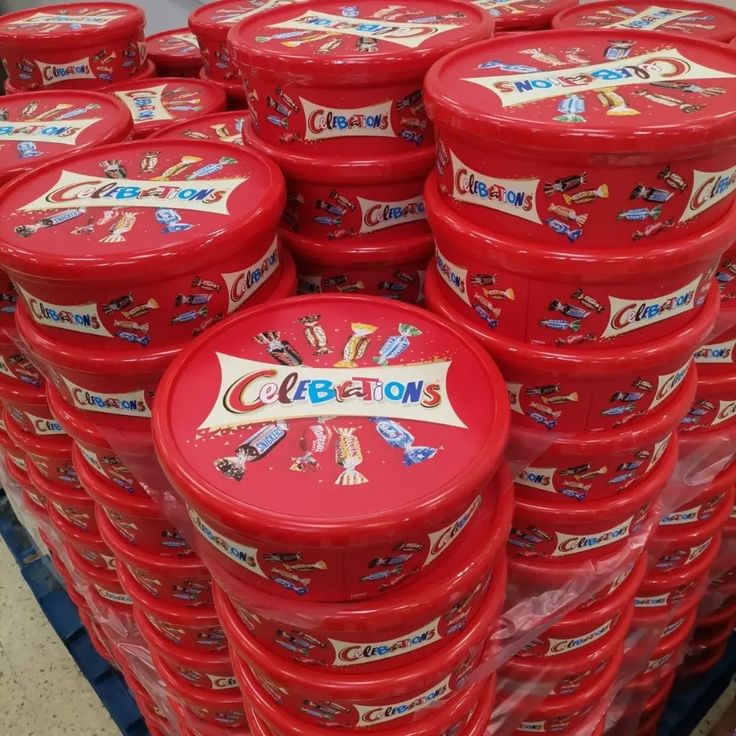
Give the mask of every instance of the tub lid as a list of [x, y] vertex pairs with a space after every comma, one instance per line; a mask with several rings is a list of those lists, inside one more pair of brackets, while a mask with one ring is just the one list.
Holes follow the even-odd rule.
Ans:
[[421, 77], [432, 63], [453, 49], [491, 36], [493, 19], [481, 9], [470, 4], [453, 0], [415, 0], [403, 5], [391, 5], [381, 0], [356, 0], [349, 5], [337, 0], [311, 0], [281, 7], [248, 18], [231, 31], [228, 37], [237, 61], [244, 65], [267, 69], [270, 73], [291, 75], [313, 73], [321, 83], [344, 86], [368, 81], [370, 75], [379, 75], [381, 81]]
[[517, 31], [543, 29], [549, 27], [554, 16], [558, 13], [577, 4], [578, 0], [469, 0], [472, 4], [485, 10], [495, 19], [495, 32]]
[[282, 300], [245, 312], [213, 329], [175, 361], [160, 383], [154, 417], [155, 440], [166, 472], [193, 506], [243, 533], [287, 541], [329, 544], [328, 540], [383, 539], [452, 512], [459, 502], [485, 487], [501, 460], [509, 422], [508, 400], [501, 376], [487, 355], [451, 325], [418, 308], [373, 297], [323, 295]]
[[[462, 132], [494, 140], [494, 145], [507, 143], [515, 147], [605, 153], [680, 149], [678, 159], [698, 150], [705, 151], [736, 136], [736, 116], [732, 115], [736, 84], [736, 53], [726, 46], [691, 38], [665, 36], [657, 32], [618, 32], [576, 29], [509, 35], [461, 49], [445, 57], [431, 69], [426, 78], [424, 96], [430, 115], [438, 124], [452, 125]], [[734, 187], [727, 184], [734, 174], [730, 169], [721, 176], [725, 183], [715, 195], [723, 199]]]
[[178, 138], [188, 140], [209, 140], [240, 145], [244, 145], [242, 132], [244, 124], [249, 114], [247, 110], [237, 110], [232, 112], [223, 111], [168, 125], [151, 137]]
[[203, 63], [197, 37], [187, 28], [179, 28], [165, 31], [151, 36], [146, 39], [146, 46], [148, 54], [156, 64], [165, 67], [197, 68]]
[[621, 3], [610, 0], [571, 8], [558, 14], [553, 21], [553, 28], [606, 29], [610, 32], [623, 32], [643, 30], [666, 32], [673, 34], [726, 42], [736, 36], [736, 11], [728, 8], [691, 0], [666, 0], [661, 4], [646, 0], [627, 0]]
[[289, 5], [302, 0], [220, 0], [205, 5], [194, 10], [189, 17], [190, 28], [194, 31], [208, 30], [215, 35], [221, 35], [224, 40], [232, 27], [244, 20], [259, 13], [284, 5]]
[[23, 93], [4, 97], [0, 106], [0, 182], [4, 182], [24, 172], [48, 164], [50, 159], [89, 147], [124, 140], [132, 131], [131, 115], [123, 104], [105, 94], [74, 90]]
[[212, 245], [216, 242], [223, 258], [235, 248], [246, 248], [251, 242], [259, 242], [273, 231], [285, 201], [283, 178], [276, 165], [256, 152], [210, 141], [192, 141], [183, 146], [180, 140], [143, 140], [102, 147], [72, 155], [15, 180], [4, 190], [0, 205], [0, 260], [11, 270], [31, 271], [35, 277], [54, 279], [107, 278], [130, 281], [131, 289], [154, 257], [158, 268], [196, 268], [198, 264], [212, 261]]
[[86, 3], [63, 3], [58, 5], [33, 8], [3, 15], [0, 19], [0, 42], [13, 42], [21, 44], [37, 41], [42, 42], [44, 47], [66, 45], [77, 39], [92, 43], [105, 40], [122, 32], [126, 29], [144, 25], [145, 18], [143, 10], [131, 4], [110, 2]]
[[226, 106], [226, 95], [221, 86], [198, 78], [184, 78], [172, 77], [147, 79], [110, 86], [105, 90], [120, 100], [128, 109], [133, 119], [135, 137], [143, 137], [160, 129], [165, 125], [206, 114], [224, 110]]

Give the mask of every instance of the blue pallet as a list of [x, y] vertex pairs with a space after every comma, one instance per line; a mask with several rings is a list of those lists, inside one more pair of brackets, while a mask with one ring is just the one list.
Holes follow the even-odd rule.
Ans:
[[682, 687], [674, 687], [670, 696], [666, 710], [660, 722], [658, 736], [689, 736], [703, 719], [730, 684], [736, 672], [736, 635], [733, 635], [721, 660], [707, 672]]
[[62, 641], [124, 736], [148, 736], [148, 730], [135, 702], [122, 676], [107, 663], [95, 650], [87, 632], [80, 620], [76, 608], [62, 586], [51, 572], [50, 562], [39, 554], [29, 536], [17, 520], [4, 493], [0, 489], [0, 534], [16, 560], [22, 575], [52, 627]]

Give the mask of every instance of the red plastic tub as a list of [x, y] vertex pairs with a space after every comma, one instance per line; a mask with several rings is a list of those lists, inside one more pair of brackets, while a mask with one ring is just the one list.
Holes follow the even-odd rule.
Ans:
[[119, 583], [115, 572], [101, 569], [93, 566], [81, 557], [74, 549], [67, 546], [69, 558], [74, 570], [99, 598], [103, 600], [117, 613], [132, 616], [132, 602]]
[[71, 461], [72, 441], [68, 435], [50, 435], [30, 433], [22, 430], [9, 413], [5, 413], [5, 423], [7, 434], [20, 450], [24, 452], [37, 471], [50, 482], [77, 489], [81, 487], [77, 476]]
[[[154, 150], [147, 141], [136, 141], [83, 152], [20, 178], [4, 191], [0, 235], [0, 261], [15, 280], [34, 322], [54, 339], [99, 353], [102, 346], [107, 361], [133, 354], [140, 363], [147, 361], [146, 354], [179, 345], [236, 309], [259, 290], [263, 299], [276, 287], [280, 262], [274, 231], [284, 203], [283, 178], [275, 165], [253, 151], [208, 141], [191, 141], [184, 154], [180, 141], [157, 139]], [[47, 216], [39, 218], [28, 212], [44, 207]]]
[[[384, 736], [443, 736], [447, 734], [465, 734], [463, 730], [471, 725], [479, 704], [490, 712], [495, 698], [495, 676], [489, 680], [483, 680], [471, 685], [449, 701], [440, 701], [441, 707], [429, 708], [429, 717], [415, 721], [401, 720], [391, 721], [385, 726], [375, 726], [371, 728]], [[264, 687], [239, 657], [234, 657], [233, 662], [237, 676], [250, 707], [272, 736], [318, 736], [325, 732], [326, 722], [314, 724], [311, 720], [294, 716], [281, 706], [281, 692], [273, 687]], [[355, 729], [345, 729], [336, 725], [329, 727], [330, 732], [339, 736], [348, 736], [356, 733]]]
[[259, 645], [241, 625], [233, 607], [221, 591], [215, 589], [216, 607], [229, 641], [233, 659], [241, 657], [260, 683], [267, 689], [272, 687], [281, 694], [280, 708], [293, 716], [319, 724], [345, 728], [383, 726], [393, 721], [409, 721], [432, 717], [432, 705], [445, 700], [452, 701], [463, 688], [478, 666], [498, 616], [497, 596], [490, 590], [477, 617], [442, 649], [423, 659], [382, 673], [345, 672], [321, 672], [318, 678], [311, 677], [311, 668], [271, 656], [270, 652]]
[[556, 14], [576, 4], [577, 0], [474, 0], [473, 4], [486, 10], [494, 19], [496, 34], [515, 33], [550, 28], [553, 19]]
[[[485, 494], [499, 494], [508, 485], [502, 452], [508, 429], [509, 414], [505, 387], [498, 371], [485, 354], [448, 324], [417, 308], [375, 298], [331, 295], [279, 301], [250, 310], [211, 331], [176, 360], [159, 385], [153, 435], [162, 468], [188, 504], [191, 519], [215, 562], [254, 586], [286, 596], [328, 601], [373, 598], [414, 576], [428, 575], [436, 561], [471, 524]], [[240, 489], [275, 483], [283, 490], [255, 502]], [[350, 488], [350, 493], [325, 493], [324, 487]], [[267, 463], [254, 462], [269, 454]]]
[[60, 437], [65, 435], [63, 429], [51, 412], [47, 404], [44, 391], [20, 383], [0, 385], [0, 399], [8, 416], [8, 421], [12, 418], [23, 431], [43, 437]]
[[432, 64], [451, 50], [490, 37], [494, 25], [489, 15], [475, 5], [447, 0], [415, 0], [409, 5], [393, 8], [378, 0], [357, 0], [349, 7], [335, 0], [317, 0], [307, 5], [289, 4], [250, 17], [232, 29], [227, 37], [234, 61], [245, 82], [253, 124], [259, 137], [269, 144], [305, 151], [318, 146], [323, 155], [355, 156], [356, 137], [363, 157], [375, 158], [422, 147], [432, 150], [435, 138], [426, 115], [421, 92], [422, 79]]
[[[495, 699], [495, 688], [489, 683], [484, 688], [485, 692], [473, 710], [470, 719], [464, 724], [457, 724], [443, 733], [447, 734], [456, 734], [460, 736], [483, 736], [488, 726]], [[252, 736], [277, 736], [277, 732], [270, 730], [266, 724], [256, 713], [253, 708], [245, 708]], [[308, 729], [301, 725], [297, 733], [301, 735], [311, 734], [313, 729]], [[334, 728], [330, 730], [345, 736], [345, 732], [338, 731]], [[214, 734], [202, 734], [202, 736], [219, 736]], [[380, 733], [387, 733], [383, 729]], [[419, 722], [420, 726], [425, 722]]]
[[143, 611], [150, 624], [164, 637], [183, 650], [207, 652], [224, 651], [228, 645], [214, 608], [189, 608], [175, 605], [152, 596], [139, 585], [122, 564], [117, 570], [118, 577], [137, 608]]
[[[721, 299], [725, 310], [732, 308], [736, 297], [736, 246], [728, 250], [722, 257], [716, 273], [716, 279], [718, 283], [721, 294]], [[736, 44], [733, 45], [736, 49]]]
[[227, 41], [229, 30], [251, 15], [283, 4], [277, 0], [220, 0], [198, 8], [189, 14], [189, 28], [198, 40], [204, 71], [212, 81], [242, 86], [239, 73], [232, 62], [230, 50]]
[[678, 676], [680, 680], [685, 680], [697, 677], [709, 671], [720, 661], [728, 646], [728, 640], [726, 639], [712, 649], [705, 652], [700, 656], [686, 659], [679, 671]]
[[101, 536], [113, 551], [120, 564], [124, 565], [130, 574], [142, 588], [155, 598], [182, 607], [209, 607], [213, 606], [211, 576], [203, 564], [194, 555], [174, 560], [169, 556], [146, 552], [133, 546], [120, 535], [102, 510], [97, 508], [97, 522]]
[[[134, 123], [133, 138], [145, 138], [172, 123], [224, 110], [226, 106], [226, 97], [224, 91], [217, 85], [197, 78], [187, 79], [175, 77], [127, 82], [113, 86], [106, 90], [124, 104], [131, 114]], [[220, 166], [224, 178], [228, 176], [227, 167]], [[168, 230], [163, 232], [178, 232]]]
[[129, 113], [122, 104], [100, 93], [75, 90], [50, 90], [41, 95], [36, 92], [18, 94], [3, 100], [2, 113], [3, 120], [0, 124], [0, 152], [0, 183], [4, 183], [25, 172], [44, 166], [58, 157], [78, 150], [125, 140], [131, 136], [132, 124]]
[[[574, 242], [577, 254], [589, 254], [629, 244], [629, 253], [637, 254], [708, 231], [728, 213], [736, 187], [736, 121], [728, 113], [736, 87], [736, 54], [728, 47], [692, 38], [664, 36], [659, 32], [640, 31], [625, 37], [607, 30], [563, 30], [499, 38], [455, 51], [433, 67], [425, 80], [424, 97], [437, 134], [440, 180], [447, 205], [483, 229], [556, 250]], [[661, 294], [642, 294], [648, 300], [643, 313], [665, 315], [670, 310]], [[706, 96], [685, 91], [691, 84], [707, 89]], [[722, 243], [724, 252], [733, 239]]]
[[248, 107], [248, 99], [242, 81], [231, 83], [212, 78], [202, 69], [199, 74], [200, 78], [219, 85], [224, 91], [227, 96], [228, 102], [228, 110], [233, 111], [247, 111]]
[[733, 485], [724, 491], [719, 491], [714, 495], [710, 491], [710, 498], [703, 503], [697, 503], [698, 499], [664, 518], [656, 532], [653, 543], [656, 554], [653, 569], [663, 573], [691, 565], [712, 546], [720, 547], [721, 531], [733, 507], [734, 489]]
[[102, 570], [115, 571], [117, 566], [114, 553], [101, 537], [98, 531], [85, 530], [71, 523], [59, 513], [57, 509], [52, 505], [49, 510], [49, 516], [53, 525], [67, 544], [72, 548], [84, 559], [93, 566]]
[[534, 663], [544, 659], [539, 669], [545, 668], [548, 661], [567, 662], [571, 668], [567, 672], [578, 672], [580, 668], [576, 666], [581, 656], [585, 657], [585, 652], [608, 643], [622, 640], [624, 634], [622, 630], [628, 630], [633, 614], [633, 598], [643, 578], [643, 569], [638, 569], [610, 596], [591, 605], [576, 609], [569, 613], [560, 621], [553, 624], [518, 652], [515, 659], [522, 663], [527, 662], [527, 672]]
[[705, 370], [701, 371], [699, 365], [698, 376], [698, 385], [695, 400], [687, 415], [682, 419], [681, 432], [698, 432], [729, 427], [733, 427], [736, 422], [736, 372], [728, 373], [712, 373]]
[[[514, 479], [517, 497], [537, 501], [576, 504], [593, 502], [618, 495], [645, 478], [657, 466], [670, 443], [678, 442], [673, 432], [692, 403], [697, 384], [696, 370], [692, 366], [673, 400], [623, 432], [619, 429], [563, 436], [556, 440]], [[512, 427], [511, 446], [517, 445], [523, 448], [530, 439], [526, 430]]]
[[[154, 63], [150, 60], [146, 60], [140, 70], [129, 77], [130, 81], [134, 81], [147, 79], [151, 79], [157, 75], [157, 70]], [[7, 81], [4, 84], [5, 94], [8, 96], [22, 93], [28, 90], [18, 89], [14, 88], [12, 84]], [[95, 89], [96, 92], [105, 92], [112, 84], [106, 84]], [[74, 88], [76, 91], [76, 84]]]
[[227, 651], [213, 652], [194, 652], [177, 646], [161, 635], [149, 622], [141, 608], [135, 611], [136, 623], [152, 651], [164, 661], [174, 675], [185, 683], [204, 690], [223, 691], [237, 689], [238, 685], [235, 679], [231, 662]]
[[61, 485], [44, 477], [32, 463], [27, 463], [27, 469], [29, 478], [31, 482], [48, 501], [63, 519], [72, 525], [86, 532], [97, 532], [97, 526], [94, 511], [95, 505], [93, 499], [83, 490]]
[[195, 686], [175, 673], [154, 648], [151, 654], [158, 673], [165, 685], [170, 699], [174, 702], [178, 702], [183, 706], [192, 725], [199, 719], [208, 724], [222, 725], [232, 729], [240, 728], [246, 724], [245, 707], [239, 688], [233, 688], [222, 690], [203, 689]]
[[17, 478], [17, 482], [21, 482], [26, 485], [31, 485], [28, 476], [28, 464], [25, 454], [17, 448], [5, 431], [0, 431], [0, 447], [5, 453], [8, 467], [12, 466], [16, 474], [12, 477]]
[[[687, 374], [692, 354], [708, 336], [719, 309], [718, 291], [712, 289], [700, 314], [677, 334], [652, 341], [648, 344], [616, 350], [611, 348], [593, 348], [570, 351], [560, 348], [527, 345], [491, 334], [470, 320], [456, 304], [456, 298], [448, 285], [442, 281], [434, 268], [429, 267], [425, 284], [427, 303], [431, 310], [450, 320], [480, 341], [498, 364], [506, 380], [512, 405], [512, 421], [521, 426], [555, 429], [560, 433], [576, 433], [635, 426], [635, 422], [672, 401]], [[635, 402], [618, 401], [619, 397], [629, 395], [642, 396]], [[541, 411], [540, 405], [553, 412]]]
[[155, 64], [161, 76], [190, 77], [197, 77], [202, 67], [202, 58], [196, 36], [187, 28], [179, 28], [165, 31], [148, 37], [146, 43], [148, 55]]
[[551, 684], [550, 694], [568, 696], [586, 690], [600, 679], [613, 656], [621, 650], [633, 616], [633, 607], [629, 605], [613, 628], [612, 635], [579, 648], [573, 656], [564, 656], [530, 657], [517, 655], [511, 658], [504, 666], [504, 674], [511, 682], [523, 687], [538, 680]]
[[[736, 221], [736, 207], [730, 209], [727, 216], [694, 239], [689, 234], [656, 247], [630, 252], [630, 248], [600, 248], [584, 253], [578, 246], [525, 241], [521, 238], [503, 237], [489, 225], [486, 229], [470, 221], [468, 206], [456, 213], [441, 197], [435, 173], [428, 181], [424, 192], [427, 215], [436, 239], [436, 270], [454, 293], [454, 307], [485, 332], [516, 343], [553, 346], [572, 352], [592, 348], [620, 349], [675, 334], [697, 317], [705, 302], [719, 258], [730, 242]], [[644, 394], [634, 388], [608, 400], [623, 405], [639, 401]], [[632, 280], [632, 268], [639, 276]]]
[[593, 709], [606, 695], [613, 685], [622, 661], [622, 654], [621, 650], [613, 655], [599, 679], [584, 690], [571, 695], [563, 696], [552, 694], [548, 696], [529, 714], [526, 710], [512, 715], [523, 718], [514, 732], [515, 735], [532, 732], [565, 734], [574, 733], [585, 721]]
[[[252, 635], [259, 645], [274, 655], [307, 665], [330, 668], [339, 673], [380, 672], [420, 660], [435, 653], [460, 634], [477, 615], [489, 589], [493, 591], [499, 615], [503, 604], [506, 582], [506, 563], [502, 548], [508, 534], [513, 506], [513, 494], [510, 489], [501, 496], [499, 509], [487, 502], [479, 512], [478, 522], [457, 541], [435, 568], [431, 587], [420, 581], [376, 600], [348, 604], [332, 603], [302, 603], [296, 608], [271, 595], [251, 587], [230, 588], [225, 580], [220, 579], [240, 620], [237, 624]], [[213, 567], [214, 577], [218, 580], [218, 570]]]
[[53, 86], [75, 88], [96, 88], [127, 79], [139, 71], [145, 59], [143, 30], [145, 19], [143, 11], [134, 5], [111, 2], [63, 3], [59, 5], [36, 7], [4, 15], [0, 21], [0, 53], [9, 83], [18, 91]]
[[143, 552], [160, 555], [165, 558], [180, 557], [192, 554], [192, 550], [181, 534], [162, 514], [156, 503], [147, 496], [124, 494], [92, 470], [88, 464], [75, 449], [73, 458], [81, 483], [95, 503], [99, 505], [120, 537]]
[[92, 468], [103, 477], [127, 493], [139, 495], [147, 495], [138, 482], [134, 479], [129, 470], [109, 445], [108, 441], [101, 433], [96, 423], [90, 419], [90, 415], [75, 408], [66, 402], [56, 388], [51, 384], [46, 385], [46, 394], [49, 406], [63, 428], [73, 439], [83, 457]]
[[[0, 399], [4, 396], [12, 397], [15, 393], [19, 394], [25, 392], [33, 396], [38, 396], [45, 386], [45, 380], [39, 370], [9, 336], [9, 332], [0, 326]], [[3, 316], [0, 321], [6, 317], [13, 322], [12, 329], [15, 334], [15, 325], [14, 321], [15, 301], [7, 301], [12, 305], [12, 312], [2, 312]], [[14, 295], [7, 294], [0, 296], [9, 297], [16, 299]]]
[[639, 588], [634, 602], [636, 610], [635, 617], [637, 622], [647, 621], [669, 615], [681, 602], [700, 596], [708, 578], [708, 572], [717, 555], [718, 545], [713, 543], [692, 565], [663, 573], [649, 570], [642, 584]]
[[574, 556], [580, 563], [595, 558], [610, 558], [627, 546], [629, 537], [638, 531], [671, 475], [677, 462], [677, 446], [673, 443], [665, 452], [660, 463], [646, 478], [617, 496], [579, 505], [561, 504], [557, 502], [517, 499], [512, 530], [508, 547], [509, 555], [519, 557], [546, 557], [558, 559]]
[[732, 633], [736, 624], [736, 608], [732, 605], [725, 606], [704, 619], [698, 619], [693, 635], [692, 644], [708, 643], [719, 637], [725, 632]]
[[191, 120], [169, 125], [150, 137], [155, 138], [175, 138], [187, 140], [203, 140], [216, 141], [244, 146], [243, 135], [243, 127], [248, 115], [247, 111], [237, 110], [228, 112], [220, 112], [209, 115], [199, 116]]
[[552, 27], [556, 29], [575, 29], [584, 30], [596, 28], [625, 33], [631, 31], [656, 31], [722, 42], [727, 42], [736, 36], [736, 11], [719, 5], [688, 0], [668, 0], [666, 6], [656, 6], [649, 0], [628, 0], [624, 6], [616, 0], [608, 0], [571, 8], [554, 16]]

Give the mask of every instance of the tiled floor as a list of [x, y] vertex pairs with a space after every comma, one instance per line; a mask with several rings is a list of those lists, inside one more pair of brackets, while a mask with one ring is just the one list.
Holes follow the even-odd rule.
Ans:
[[5, 736], [121, 736], [119, 731], [47, 621], [29, 590], [5, 544], [0, 539], [0, 735]]

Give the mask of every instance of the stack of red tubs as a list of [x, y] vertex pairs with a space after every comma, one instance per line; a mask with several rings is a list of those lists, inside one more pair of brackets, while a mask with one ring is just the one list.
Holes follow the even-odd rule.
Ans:
[[[463, 736], [481, 732], [493, 706], [496, 680], [482, 662], [503, 603], [506, 585], [505, 545], [513, 507], [510, 479], [502, 462], [510, 415], [502, 379], [485, 353], [443, 321], [417, 308], [368, 297], [324, 295], [281, 302], [251, 310], [208, 333], [172, 365], [161, 384], [154, 416], [154, 432], [160, 463], [185, 502], [195, 528], [198, 550], [216, 580], [215, 601], [254, 731], [276, 735], [296, 732], [317, 736], [329, 731], [378, 726], [383, 734], [439, 736], [454, 727]], [[199, 706], [161, 653], [158, 665], [172, 690], [180, 693], [190, 728]]]
[[421, 190], [434, 161], [434, 134], [421, 97], [422, 80], [432, 63], [456, 47], [491, 36], [492, 19], [477, 6], [448, 0], [425, 0], [397, 8], [377, 0], [362, 0], [349, 4], [319, 0], [308, 5], [288, 4], [248, 18], [230, 31], [229, 42], [234, 63], [243, 76], [251, 113], [244, 131], [246, 142], [278, 163], [287, 178], [288, 197], [281, 228], [283, 239], [296, 258], [301, 293], [337, 292], [375, 295], [408, 302], [422, 302], [425, 270], [433, 248]]
[[245, 19], [264, 10], [283, 4], [289, 4], [291, 0], [216, 0], [193, 11], [189, 17], [189, 28], [197, 39], [202, 61], [201, 77], [221, 86], [227, 93], [231, 109], [244, 109], [249, 107], [239, 71], [233, 61], [227, 39], [231, 29]]
[[68, 88], [81, 89], [99, 89], [116, 83], [153, 76], [156, 68], [147, 58], [144, 36], [145, 15], [139, 7], [129, 4], [113, 2], [67, 3], [32, 8], [2, 15], [0, 22], [0, 54], [7, 76], [5, 87], [6, 94], [37, 90]]
[[[51, 518], [68, 543], [71, 567], [113, 611], [127, 632], [134, 631], [131, 603], [149, 645], [179, 651], [179, 663], [202, 661], [200, 671], [229, 666], [222, 635], [212, 603], [210, 575], [164, 512], [166, 488], [153, 451], [150, 416], [157, 385], [165, 368], [186, 343], [244, 304], [263, 302], [292, 294], [296, 284], [294, 265], [279, 247], [275, 228], [284, 202], [284, 180], [274, 164], [242, 147], [205, 140], [160, 140], [154, 148], [144, 140], [83, 150], [16, 179], [3, 191], [0, 261], [19, 291], [16, 326], [32, 357], [48, 377], [48, 406], [42, 389], [35, 388], [34, 403], [7, 402], [9, 433], [33, 457], [38, 453], [46, 462], [27, 466], [37, 489], [52, 501]], [[216, 695], [239, 700], [237, 688]], [[83, 492], [67, 462], [71, 457]], [[63, 431], [65, 440], [44, 435]], [[103, 97], [118, 109], [114, 97]]]
[[[708, 101], [679, 108], [664, 104], [659, 86], [679, 86], [678, 71], [663, 77], [647, 61], [662, 53], [663, 35], [641, 32], [613, 41], [607, 31], [559, 31], [506, 37], [450, 54], [432, 68], [426, 80], [424, 97], [437, 133], [437, 169], [424, 190], [428, 216], [436, 238], [436, 260], [427, 277], [427, 298], [430, 308], [457, 323], [479, 339], [502, 369], [512, 406], [512, 445], [547, 447], [517, 478], [514, 527], [509, 546], [511, 580], [532, 588], [581, 575], [583, 589], [598, 568], [615, 575], [606, 562], [637, 554], [644, 540], [637, 534], [659, 512], [658, 499], [677, 462], [676, 428], [692, 403], [697, 381], [691, 358], [710, 333], [720, 305], [712, 279], [720, 257], [732, 242], [734, 222], [729, 175], [736, 156], [734, 121], [725, 116], [736, 58], [728, 49], [695, 40], [672, 39], [678, 53], [705, 70], [685, 73], [709, 87]], [[557, 696], [550, 697], [532, 719], [542, 722], [545, 708], [556, 714]], [[573, 84], [570, 70], [601, 71]], [[634, 78], [623, 70], [639, 62], [647, 72]], [[576, 640], [584, 641], [596, 631], [591, 627]], [[705, 125], [710, 132], [706, 143], [700, 133]]]

